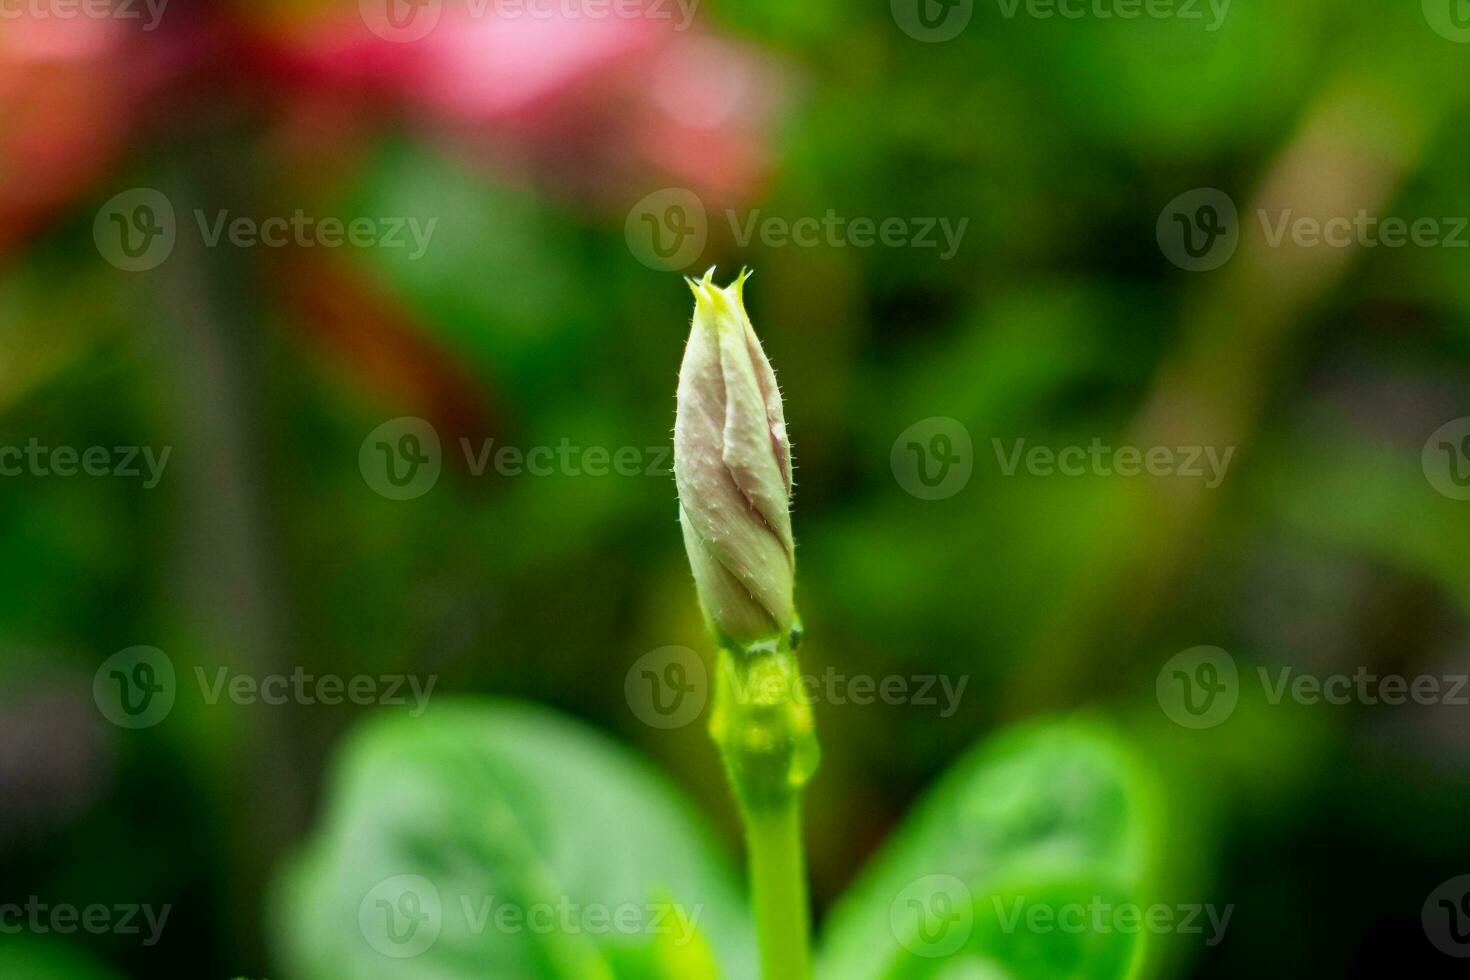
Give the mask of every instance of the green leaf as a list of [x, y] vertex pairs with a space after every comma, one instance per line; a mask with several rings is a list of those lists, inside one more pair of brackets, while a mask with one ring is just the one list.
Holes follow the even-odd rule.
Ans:
[[753, 976], [754, 940], [741, 897], [690, 809], [656, 772], [601, 735], [543, 709], [505, 703], [441, 702], [422, 717], [380, 716], [354, 735], [338, 760], [321, 829], [282, 879], [276, 904], [277, 933], [288, 975], [303, 980], [459, 980], [557, 978], [572, 980], [690, 980]]
[[1125, 903], [1145, 904], [1159, 835], [1154, 785], [1117, 739], [1101, 728], [1076, 721], [1017, 729], [982, 745], [957, 764], [920, 805], [831, 915], [817, 975], [832, 980], [939, 978], [950, 980], [1110, 980], [1140, 975], [1147, 929], [1117, 928], [1109, 910], [1103, 912], [1104, 927], [1092, 928], [1093, 908], [1114, 909]]

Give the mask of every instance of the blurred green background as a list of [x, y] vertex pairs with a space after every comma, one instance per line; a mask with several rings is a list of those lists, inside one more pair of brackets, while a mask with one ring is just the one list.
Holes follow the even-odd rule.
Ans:
[[[1269, 703], [1255, 670], [1450, 676], [1470, 672], [1470, 504], [1439, 491], [1420, 456], [1433, 432], [1470, 412], [1470, 281], [1465, 247], [1271, 245], [1258, 212], [1436, 219], [1466, 215], [1470, 47], [1451, 3], [1234, 0], [1224, 15], [1152, 17], [1039, 17], [1000, 1], [925, 8], [948, 37], [915, 37], [912, 5], [707, 0], [683, 17], [519, 17], [446, 6], [431, 35], [408, 41], [367, 30], [369, 4], [170, 0], [159, 18], [66, 17], [37, 0], [0, 25], [0, 445], [172, 447], [160, 481], [23, 471], [0, 482], [0, 902], [171, 904], [171, 920], [155, 946], [128, 935], [0, 935], [0, 957], [88, 958], [99, 976], [280, 976], [267, 923], [270, 882], [320, 814], [325, 765], [346, 728], [384, 707], [206, 703], [191, 680], [196, 667], [242, 674], [435, 675], [438, 695], [491, 694], [537, 702], [581, 718], [658, 761], [711, 818], [733, 855], [739, 828], [703, 723], [667, 732], [643, 723], [624, 695], [630, 666], [670, 644], [710, 653], [683, 554], [668, 463], [649, 476], [475, 472], [460, 443], [520, 446], [667, 447], [691, 299], [678, 274], [753, 268], [745, 298], [782, 385], [797, 465], [798, 592], [809, 672], [967, 678], [961, 706], [817, 704], [824, 764], [808, 796], [810, 863], [818, 919], [932, 778], [984, 734], [1012, 720], [1082, 710], [1113, 719], [1164, 774], [1194, 900], [1236, 906], [1223, 943], [1183, 943], [1178, 976], [1307, 976], [1452, 975], [1458, 964], [1425, 938], [1420, 908], [1437, 884], [1470, 870], [1467, 706]], [[1234, 446], [1226, 479], [1005, 474], [993, 446]], [[296, 214], [435, 223], [427, 248], [211, 245], [194, 214], [288, 218]], [[140, 644], [165, 650], [181, 680], [169, 717], [139, 731], [112, 725], [93, 701], [93, 677], [112, 654]], [[1237, 708], [1223, 724], [1195, 730], [1169, 720], [1155, 686], [1166, 661], [1199, 644], [1229, 650], [1243, 677]], [[427, 420], [443, 444], [440, 479], [413, 500], [388, 499], [358, 465], [369, 432], [405, 415]], [[740, 234], [760, 217], [967, 222], [956, 252], [822, 236], [811, 246]], [[1170, 258], [1167, 205], [1195, 188], [1220, 188], [1238, 208], [1239, 248], [1221, 267], [1192, 273]], [[972, 476], [942, 500], [908, 493], [893, 454], [902, 432], [935, 417], [955, 420], [972, 438]], [[176, 242], [156, 267], [129, 272], [101, 242], [119, 193], [154, 188], [176, 213]], [[693, 195], [706, 242], [675, 269], [646, 250], [639, 202], [667, 188]]]

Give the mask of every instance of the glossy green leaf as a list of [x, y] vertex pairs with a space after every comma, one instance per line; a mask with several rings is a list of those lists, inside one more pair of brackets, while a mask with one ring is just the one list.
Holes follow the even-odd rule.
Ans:
[[952, 769], [900, 829], [831, 916], [819, 969], [822, 980], [907, 980], [932, 977], [947, 980], [1116, 980], [1140, 975], [1148, 930], [1114, 914], [1124, 906], [1145, 907], [1158, 833], [1153, 785], [1116, 738], [1097, 727], [1070, 722], [1051, 726], [1022, 728], [981, 745]]
[[424, 717], [383, 716], [354, 735], [338, 760], [323, 824], [280, 884], [276, 917], [288, 975], [304, 980], [529, 980], [534, 977], [579, 980], [690, 980], [752, 976], [753, 940], [741, 897], [689, 809], [662, 778], [608, 739], [578, 724], [532, 706], [484, 703], [437, 703]]

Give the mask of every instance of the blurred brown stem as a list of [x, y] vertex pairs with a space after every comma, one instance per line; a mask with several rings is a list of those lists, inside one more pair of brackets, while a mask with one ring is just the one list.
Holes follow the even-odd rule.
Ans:
[[[1236, 256], [1222, 269], [1201, 275], [1185, 307], [1182, 345], [1166, 362], [1128, 437], [1131, 445], [1235, 447], [1236, 466], [1255, 432], [1275, 377], [1283, 370], [1315, 304], [1342, 279], [1357, 253], [1352, 248], [1300, 247], [1289, 236], [1272, 247], [1258, 229], [1256, 216], [1290, 209], [1293, 215], [1321, 220], [1382, 210], [1416, 166], [1434, 123], [1428, 103], [1365, 81], [1357, 70], [1337, 80], [1310, 108], [1300, 129], [1240, 213], [1240, 245]], [[1020, 712], [1043, 702], [1074, 703], [1113, 670], [1099, 659], [1097, 647], [1132, 655], [1224, 492], [1192, 481], [1133, 482], [1117, 488], [1112, 523], [1129, 530], [1067, 582], [1059, 611], [1012, 688], [1011, 712]]]

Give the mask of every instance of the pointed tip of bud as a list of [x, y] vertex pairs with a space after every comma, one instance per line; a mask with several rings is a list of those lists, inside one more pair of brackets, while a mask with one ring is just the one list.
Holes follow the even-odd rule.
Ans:
[[745, 283], [753, 274], [753, 270], [748, 267], [743, 267], [739, 275], [729, 288], [740, 301], [743, 307], [743, 288]]
[[728, 287], [717, 286], [714, 279], [716, 268], [712, 266], [701, 279], [685, 278], [696, 300], [694, 324], [697, 328], [702, 322], [717, 332], [732, 329], [740, 329], [743, 315], [743, 283], [749, 275], [749, 270], [744, 270], [739, 278]]

